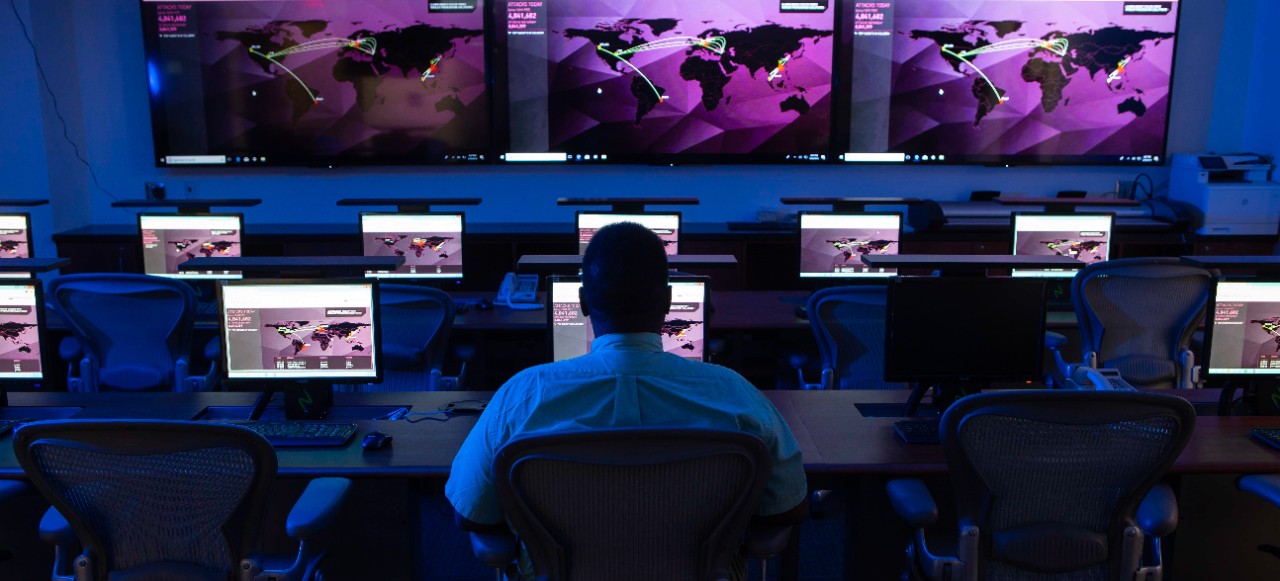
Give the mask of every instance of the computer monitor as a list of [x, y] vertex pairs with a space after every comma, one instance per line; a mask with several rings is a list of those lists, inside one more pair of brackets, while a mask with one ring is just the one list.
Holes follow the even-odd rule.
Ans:
[[0, 282], [0, 407], [8, 407], [8, 390], [12, 387], [37, 384], [43, 381], [42, 342], [44, 324], [40, 285], [39, 281], [10, 281]]
[[[286, 415], [316, 416], [307, 407], [326, 408], [332, 397], [330, 386], [335, 383], [376, 383], [381, 381], [380, 339], [376, 307], [378, 303], [377, 281], [310, 280], [292, 281], [266, 280], [225, 281], [219, 292], [220, 316], [222, 323], [222, 371], [227, 382], [264, 388], [264, 397], [255, 407], [253, 420], [260, 414], [271, 392], [280, 387], [302, 387], [304, 393], [296, 397], [286, 392]], [[304, 405], [300, 411], [290, 407], [296, 402]], [[313, 384], [318, 389], [306, 389], [306, 384]]]
[[800, 237], [800, 278], [835, 278], [888, 277], [896, 274], [896, 269], [872, 268], [861, 262], [861, 255], [898, 255], [901, 235], [901, 214], [855, 214], [801, 213], [799, 217]]
[[1209, 352], [1206, 374], [1210, 376], [1280, 376], [1280, 281], [1257, 281], [1219, 280], [1215, 286], [1213, 304], [1207, 336]]
[[465, 216], [460, 213], [407, 214], [403, 213], [362, 213], [360, 217], [364, 256], [401, 256], [405, 258], [404, 264], [394, 271], [371, 271], [366, 273], [366, 277], [389, 278], [418, 278], [459, 279], [463, 277], [463, 249]]
[[[1108, 214], [1085, 214], [1063, 215], [1027, 214], [1014, 214], [1014, 231], [1013, 254], [1036, 256], [1064, 256], [1074, 258], [1088, 265], [1105, 261], [1109, 258], [1113, 217]], [[1014, 269], [1011, 275], [1023, 277], [1056, 277], [1069, 278], [1074, 276], [1078, 270], [1056, 269]]]
[[886, 324], [885, 379], [892, 382], [942, 382], [956, 384], [980, 384], [996, 381], [1035, 381], [1041, 379], [1045, 316], [1045, 281], [1040, 279], [961, 277], [895, 277], [889, 281]]
[[241, 239], [243, 219], [240, 214], [209, 214], [205, 215], [142, 214], [138, 216], [144, 272], [150, 275], [189, 279], [241, 279], [241, 273], [234, 271], [179, 271], [179, 265], [196, 257], [238, 257], [242, 255], [242, 243]]
[[[706, 359], [707, 317], [707, 301], [709, 281], [706, 277], [683, 276], [671, 279], [672, 297], [671, 308], [660, 334], [665, 351], [689, 359], [702, 361]], [[582, 284], [580, 277], [550, 277], [548, 291], [548, 333], [551, 343], [552, 361], [559, 361], [587, 354], [595, 337], [589, 317], [583, 315], [579, 295]]]
[[[31, 240], [30, 223], [30, 217], [26, 214], [0, 214], [0, 259], [15, 258], [30, 258], [34, 256]], [[0, 273], [0, 279], [22, 279], [31, 278], [31, 273]]]
[[663, 240], [667, 255], [678, 255], [681, 224], [681, 213], [624, 213], [578, 212], [576, 219], [579, 244], [579, 254], [583, 254], [596, 232], [608, 225], [621, 222], [634, 222], [644, 226], [655, 232]]

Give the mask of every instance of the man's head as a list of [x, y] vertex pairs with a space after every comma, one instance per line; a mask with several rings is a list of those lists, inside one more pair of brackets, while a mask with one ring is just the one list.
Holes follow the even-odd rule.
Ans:
[[596, 336], [612, 333], [659, 332], [670, 306], [671, 290], [668, 281], [667, 258], [662, 240], [649, 229], [636, 223], [622, 222], [604, 227], [595, 234], [584, 254], [582, 263], [583, 279], [581, 298], [584, 310], [591, 318]]

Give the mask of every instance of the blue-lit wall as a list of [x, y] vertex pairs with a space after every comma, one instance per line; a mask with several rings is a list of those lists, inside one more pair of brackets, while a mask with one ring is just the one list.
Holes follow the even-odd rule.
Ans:
[[[998, 168], [804, 167], [764, 166], [563, 168], [541, 167], [298, 169], [261, 169], [236, 171], [158, 170], [153, 163], [137, 0], [15, 0], [29, 14], [41, 56], [73, 137], [93, 166], [103, 187], [118, 198], [141, 198], [145, 181], [166, 181], [173, 197], [192, 185], [196, 197], [261, 197], [266, 203], [245, 213], [252, 222], [340, 222], [353, 220], [353, 209], [334, 207], [334, 201], [343, 197], [438, 195], [485, 197], [486, 205], [468, 211], [470, 218], [485, 221], [565, 221], [572, 212], [554, 206], [554, 198], [567, 195], [676, 195], [701, 197], [703, 205], [685, 212], [694, 221], [751, 219], [762, 209], [776, 209], [778, 197], [790, 195], [925, 196], [943, 200], [964, 200], [972, 189], [991, 189], [1045, 196], [1062, 189], [1109, 191], [1116, 179], [1132, 179], [1134, 170], [1103, 168]], [[1274, 78], [1259, 82], [1259, 69], [1276, 67], [1271, 59], [1240, 58], [1241, 52], [1263, 54], [1265, 14], [1275, 23], [1275, 0], [1231, 0], [1227, 2], [1185, 2], [1174, 91], [1170, 152], [1199, 151], [1209, 148], [1278, 150], [1275, 132], [1260, 129], [1253, 116], [1276, 115], [1262, 106], [1265, 95], [1276, 95]], [[5, 184], [18, 183], [23, 195], [49, 195], [55, 199], [54, 220], [58, 229], [91, 223], [130, 223], [134, 213], [110, 208], [110, 197], [94, 186], [89, 173], [73, 156], [48, 98], [35, 84], [34, 66], [7, 8], [0, 17], [0, 29], [11, 42], [0, 69], [7, 83], [0, 122], [21, 128], [24, 141], [0, 144]], [[1159, 184], [1167, 177], [1166, 169], [1148, 170]]]

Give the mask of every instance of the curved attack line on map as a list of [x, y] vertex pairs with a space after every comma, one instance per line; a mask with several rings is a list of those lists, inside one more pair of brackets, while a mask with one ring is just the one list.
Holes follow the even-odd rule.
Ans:
[[999, 104], [1008, 101], [1008, 97], [1003, 96], [991, 80], [980, 67], [976, 66], [969, 58], [986, 53], [1033, 49], [1043, 49], [1064, 58], [1069, 49], [1069, 41], [1063, 37], [1050, 41], [1035, 39], [1012, 39], [986, 45], [962, 52], [955, 52], [951, 49], [955, 48], [953, 44], [945, 44], [941, 46], [941, 51], [966, 64], [981, 76], [990, 87]]
[[688, 36], [677, 36], [639, 45], [626, 49], [614, 52], [607, 49], [608, 43], [603, 43], [596, 46], [598, 51], [614, 57], [634, 70], [651, 88], [660, 101], [667, 99], [657, 88], [651, 80], [636, 66], [624, 57], [634, 54], [651, 50], [680, 49], [687, 47], [703, 48], [717, 55], [723, 55], [727, 47], [727, 40], [722, 36], [703, 38]]
[[376, 55], [377, 42], [376, 38], [353, 39], [335, 38], [316, 40], [298, 44], [269, 53], [263, 53], [258, 50], [259, 46], [250, 47], [249, 52], [272, 63], [283, 70], [295, 79], [307, 93], [313, 103], [319, 103], [318, 99], [304, 81], [289, 68], [277, 59], [294, 54], [314, 51], [352, 49], [372, 56]]

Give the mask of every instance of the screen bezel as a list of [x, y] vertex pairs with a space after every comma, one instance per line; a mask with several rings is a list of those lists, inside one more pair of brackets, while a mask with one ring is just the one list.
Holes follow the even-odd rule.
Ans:
[[[477, 0], [483, 32], [479, 37], [484, 44], [485, 90], [488, 94], [489, 123], [487, 144], [481, 151], [471, 152], [446, 153], [445, 159], [428, 158], [424, 156], [377, 154], [366, 156], [326, 156], [318, 155], [295, 159], [274, 158], [270, 163], [246, 162], [232, 162], [237, 156], [233, 153], [203, 153], [183, 154], [171, 152], [168, 139], [169, 117], [164, 113], [166, 100], [163, 92], [156, 88], [160, 81], [153, 79], [160, 62], [156, 56], [159, 52], [158, 39], [152, 21], [148, 19], [147, 5], [164, 4], [165, 0], [138, 0], [146, 79], [153, 155], [152, 160], [156, 168], [186, 168], [239, 170], [274, 167], [307, 167], [316, 168], [390, 166], [465, 166], [488, 165], [492, 163], [497, 132], [496, 118], [493, 114], [495, 103], [495, 88], [490, 70], [494, 51], [492, 25], [494, 0]], [[212, 162], [169, 164], [164, 161], [169, 156], [204, 156], [226, 156], [224, 163]]]
[[[1107, 262], [1113, 259], [1111, 250], [1114, 244], [1115, 236], [1115, 212], [1092, 212], [1085, 214], [1049, 214], [1041, 212], [1033, 212], [1021, 211], [1012, 213], [1010, 225], [1011, 229], [1011, 255], [1017, 256], [1018, 228], [1018, 221], [1020, 217], [1056, 217], [1067, 218], [1086, 217], [1093, 218], [1108, 217], [1107, 256], [1101, 263]], [[1062, 270], [1063, 274], [1016, 274], [1021, 271], [1028, 272], [1058, 272], [1045, 269], [1012, 269], [1011, 276], [1018, 278], [1033, 278], [1066, 279], [1072, 278], [1085, 267], [1073, 270]], [[1079, 261], [1086, 266], [1097, 263], [1087, 263]]]
[[[1034, 357], [1034, 370], [1028, 369], [1026, 375], [1011, 372], [999, 365], [975, 365], [987, 372], [963, 376], [939, 373], [910, 372], [902, 373], [901, 369], [912, 368], [911, 362], [920, 359], [920, 353], [894, 355], [894, 313], [903, 306], [895, 304], [902, 298], [893, 291], [903, 285], [941, 285], [953, 281], [974, 282], [978, 284], [1017, 284], [1029, 286], [1039, 286], [1040, 292], [1038, 327], [1034, 335], [1040, 339], [1040, 347], [1036, 353], [1043, 353], [1047, 307], [1045, 298], [1046, 280], [1039, 278], [941, 276], [937, 277], [894, 277], [888, 281], [885, 319], [884, 366], [885, 382], [1019, 382], [1043, 380], [1043, 357]], [[961, 336], [958, 340], [970, 340]]]
[[1243, 373], [1239, 371], [1227, 371], [1212, 367], [1213, 353], [1217, 325], [1214, 320], [1217, 306], [1220, 285], [1225, 284], [1256, 283], [1276, 285], [1277, 295], [1280, 299], [1280, 278], [1269, 277], [1265, 278], [1250, 278], [1246, 279], [1217, 277], [1213, 284], [1206, 310], [1204, 323], [1205, 347], [1204, 351], [1205, 361], [1202, 367], [1202, 371], [1207, 378], [1224, 378], [1258, 380], [1280, 379], [1280, 368], [1275, 368], [1275, 373]]
[[[24, 229], [25, 235], [25, 242], [28, 248], [28, 258], [35, 258], [36, 254], [31, 227], [31, 215], [28, 213], [0, 213], [0, 218], [7, 217], [20, 217], [24, 219], [25, 225]], [[0, 285], [5, 281], [13, 281], [30, 280], [35, 278], [35, 273], [29, 272], [27, 273], [12, 273], [0, 274]]]
[[[384, 365], [382, 347], [380, 296], [379, 280], [370, 278], [353, 279], [254, 279], [222, 280], [217, 286], [217, 297], [219, 332], [221, 351], [219, 359], [221, 380], [231, 386], [251, 386], [258, 389], [265, 386], [280, 387], [307, 383], [314, 384], [352, 384], [381, 383], [384, 378]], [[373, 323], [373, 376], [323, 376], [267, 378], [261, 377], [232, 377], [226, 325], [226, 310], [223, 291], [229, 286], [309, 286], [316, 285], [343, 286], [371, 284], [371, 319]]]
[[244, 226], [245, 221], [243, 213], [213, 213], [173, 214], [149, 213], [143, 212], [136, 215], [137, 254], [139, 262], [139, 269], [143, 274], [180, 280], [188, 282], [205, 281], [241, 280], [244, 274], [237, 274], [221, 276], [217, 275], [183, 275], [181, 269], [176, 273], [151, 273], [146, 271], [146, 251], [142, 237], [143, 220], [147, 218], [159, 217], [168, 218], [224, 218], [235, 217], [239, 223], [238, 230], [241, 248], [241, 256], [244, 256], [245, 235]]
[[894, 272], [842, 275], [826, 275], [806, 274], [803, 270], [803, 256], [804, 252], [803, 239], [804, 232], [803, 223], [806, 216], [869, 217], [896, 217], [898, 224], [898, 238], [897, 242], [898, 250], [895, 254], [901, 254], [904, 216], [903, 212], [861, 212], [857, 213], [839, 212], [815, 212], [803, 211], [798, 213], [796, 224], [796, 239], [797, 276], [800, 280], [813, 282], [822, 281], [837, 281], [841, 282], [862, 281], [875, 281], [886, 280], [898, 274]]
[[15, 279], [0, 279], [0, 287], [7, 286], [22, 286], [34, 289], [34, 302], [33, 309], [36, 313], [37, 329], [37, 341], [40, 347], [39, 359], [40, 367], [40, 377], [7, 377], [0, 373], [0, 391], [12, 386], [35, 386], [42, 385], [47, 379], [47, 367], [50, 360], [49, 350], [51, 346], [47, 342], [48, 334], [42, 283], [35, 278]]
[[574, 227], [575, 244], [578, 248], [577, 252], [581, 257], [585, 252], [585, 247], [581, 245], [580, 234], [582, 217], [586, 215], [644, 216], [675, 216], [677, 225], [676, 253], [667, 256], [679, 255], [685, 235], [683, 213], [679, 211], [668, 212], [652, 211], [630, 212], [620, 212], [585, 210], [578, 210], [575, 214]]
[[[466, 230], [467, 222], [465, 213], [461, 212], [360, 212], [358, 219], [358, 227], [361, 238], [361, 251], [363, 256], [369, 256], [364, 254], [364, 247], [366, 234], [365, 227], [365, 218], [371, 216], [431, 217], [436, 216], [456, 216], [460, 222], [459, 239], [458, 244], [464, 253], [467, 247]], [[365, 271], [365, 278], [372, 278], [393, 282], [397, 280], [412, 281], [452, 281], [456, 283], [465, 279], [467, 267], [467, 261], [464, 254], [462, 265], [462, 272], [455, 276], [435, 276], [415, 274], [380, 273], [376, 271]]]
[[[555, 354], [555, 343], [554, 322], [552, 316], [552, 311], [554, 307], [554, 298], [553, 285], [560, 283], [582, 283], [582, 277], [578, 276], [556, 275], [551, 275], [546, 278], [545, 302], [547, 315], [546, 322], [546, 345], [547, 361], [556, 363]], [[710, 360], [709, 340], [711, 331], [710, 313], [711, 289], [711, 280], [709, 276], [699, 275], [678, 274], [669, 276], [668, 284], [679, 282], [701, 282], [703, 290], [703, 309], [704, 347], [700, 361], [705, 363]], [[595, 340], [592, 336], [588, 342], [588, 354], [590, 354], [590, 343]]]

